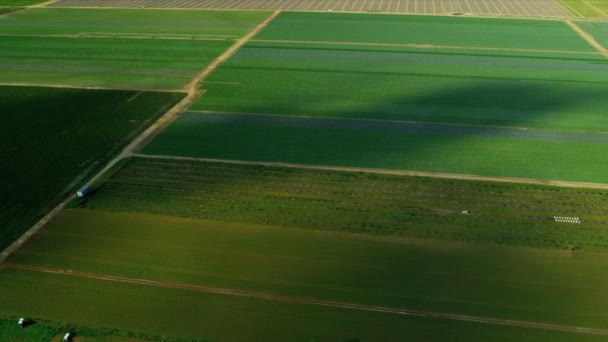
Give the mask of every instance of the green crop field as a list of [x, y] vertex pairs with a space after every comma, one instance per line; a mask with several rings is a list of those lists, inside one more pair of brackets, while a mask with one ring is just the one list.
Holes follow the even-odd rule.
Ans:
[[[608, 250], [608, 241], [603, 226], [608, 220], [608, 212], [602, 206], [608, 199], [608, 192], [527, 186], [511, 184], [477, 183], [436, 179], [318, 171], [306, 171], [297, 169], [136, 158], [106, 183], [86, 205], [95, 208], [165, 214], [208, 219], [360, 232], [382, 235], [397, 235], [480, 241], [484, 242], [564, 248], [568, 247], [595, 250]], [[582, 224], [553, 223], [553, 216], [580, 217]], [[462, 215], [463, 210], [471, 211], [469, 215]]]
[[483, 18], [416, 16], [328, 13], [284, 12], [254, 39], [341, 42], [358, 42], [400, 44], [427, 44], [453, 46], [464, 46], [579, 51], [595, 51], [562, 21]]
[[233, 43], [226, 41], [155, 40], [152, 39], [88, 38], [81, 39], [50, 37], [28, 37], [2, 36], [0, 40], [0, 82], [9, 83], [42, 84], [54, 84], [78, 86], [95, 86], [121, 88], [152, 89], [177, 89], [186, 85], [194, 75], [219, 55]]
[[143, 153], [157, 155], [168, 155], [221, 159], [308, 164], [425, 171], [493, 176], [604, 183], [608, 181], [608, 134], [577, 133], [554, 131], [477, 127], [458, 125], [437, 125], [358, 120], [296, 118], [276, 116], [199, 113], [184, 113], [143, 149]]
[[17, 11], [22, 9], [23, 8], [17, 7], [0, 7], [0, 16]]
[[598, 21], [594, 22], [590, 21], [578, 21], [575, 23], [584, 30], [593, 36], [599, 43], [605, 47], [608, 47], [608, 22], [602, 22]]
[[601, 95], [608, 92], [608, 62], [600, 55], [579, 55], [490, 51], [308, 44], [262, 43], [256, 42], [247, 45], [228, 61], [201, 86], [208, 91], [190, 110], [195, 110], [339, 117], [440, 122], [596, 131], [608, 131], [608, 118], [602, 113], [608, 109], [608, 97]]
[[255, 11], [199, 11], [154, 10], [108, 9], [74, 9], [52, 8], [38, 8], [28, 10], [8, 16], [0, 18], [0, 30], [3, 34], [24, 35], [93, 35], [171, 37], [198, 38], [222, 38], [227, 39], [238, 38], [250, 31], [269, 14], [269, 12]]
[[394, 315], [262, 300], [209, 294], [190, 291], [111, 282], [38, 272], [5, 269], [0, 271], [0, 289], [5, 293], [11, 293], [0, 308], [0, 312], [20, 313], [27, 311], [38, 317], [51, 317], [55, 319], [95, 327], [111, 326], [125, 330], [135, 330], [156, 335], [162, 335], [173, 341], [173, 336], [200, 340], [219, 341], [367, 341], [371, 340], [396, 341], [407, 335], [418, 340], [448, 340], [460, 337], [469, 341], [486, 341], [492, 338], [522, 341], [548, 340], [553, 341], [601, 341], [603, 337], [591, 335], [513, 327]]
[[608, 18], [608, 3], [604, 0], [558, 0], [564, 8], [573, 14], [581, 17], [592, 18]]
[[106, 164], [123, 146], [185, 95], [177, 93], [161, 93], [126, 91], [110, 91], [0, 86], [0, 108], [2, 123], [0, 130], [0, 158], [5, 164], [0, 170], [0, 177], [3, 181], [0, 199], [0, 248], [5, 248], [69, 193]]
[[27, 6], [34, 5], [48, 1], [49, 0], [0, 0], [0, 6]]
[[[428, 324], [441, 326], [449, 322], [441, 320], [411, 319], [403, 316], [324, 308], [310, 304], [293, 304], [274, 300], [242, 299], [190, 290], [177, 290], [162, 286], [146, 286], [94, 280], [78, 276], [46, 274], [42, 272], [13, 269], [16, 264], [107, 275], [158, 281], [162, 284], [189, 284], [267, 294], [407, 309], [413, 309], [591, 327], [605, 327], [608, 322], [602, 293], [608, 282], [603, 272], [608, 261], [604, 255], [424, 240], [388, 239], [364, 235], [342, 234], [266, 226], [184, 219], [142, 214], [120, 214], [97, 210], [71, 209], [64, 212], [33, 242], [9, 260], [8, 268], [0, 271], [0, 290], [13, 294], [0, 309], [3, 314], [25, 313], [38, 317], [53, 317], [94, 327], [107, 324], [121, 329], [171, 335], [211, 337], [215, 340], [232, 340], [265, 326], [267, 336], [282, 336], [292, 329], [294, 337], [342, 340], [349, 338], [393, 340], [414, 322], [422, 325], [411, 334], [446, 334], [445, 327], [424, 333]], [[476, 330], [466, 332], [468, 338], [477, 339]], [[71, 291], [58, 290], [68, 283]], [[504, 328], [492, 327], [499, 336]], [[376, 325], [380, 323], [388, 329], [384, 332]], [[283, 338], [257, 338], [263, 340], [275, 340]]]

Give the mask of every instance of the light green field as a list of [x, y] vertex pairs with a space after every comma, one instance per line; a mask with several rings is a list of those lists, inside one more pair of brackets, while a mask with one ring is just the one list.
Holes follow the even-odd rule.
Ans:
[[593, 48], [584, 41], [562, 21], [513, 19], [418, 16], [328, 13], [283, 12], [254, 39], [319, 41], [340, 42], [367, 42], [401, 44], [431, 44], [435, 45], [533, 49], [579, 51], [593, 51]]
[[95, 86], [117, 88], [156, 89], [181, 89], [191, 78], [233, 43], [226, 41], [153, 40], [149, 39], [89, 38], [80, 39], [51, 37], [25, 37], [5, 36], [0, 38], [0, 83], [53, 84], [79, 86]]
[[356, 311], [207, 294], [188, 291], [117, 283], [59, 275], [5, 269], [0, 271], [0, 289], [5, 293], [11, 293], [3, 302], [0, 312], [15, 314], [30, 313], [35, 317], [51, 317], [57, 321], [77, 323], [97, 328], [109, 326], [126, 330], [134, 330], [156, 335], [162, 335], [172, 342], [174, 337], [190, 337], [197, 341], [241, 341], [245, 340], [270, 341], [399, 341], [406, 335], [418, 340], [451, 340], [484, 341], [497, 338], [516, 341], [602, 341], [603, 337], [572, 333], [480, 324]]
[[567, 10], [571, 13], [577, 16], [589, 18], [608, 18], [608, 3], [604, 0], [558, 0], [561, 5]]
[[[608, 324], [602, 293], [608, 282], [604, 270], [608, 261], [604, 255], [423, 240], [389, 239], [358, 235], [320, 232], [290, 228], [183, 219], [151, 215], [110, 213], [96, 210], [72, 209], [64, 212], [38, 238], [8, 261], [14, 263], [137, 278], [362, 304], [564, 324], [605, 328]], [[229, 340], [265, 326], [268, 336], [280, 336], [293, 329], [293, 337], [322, 338], [333, 336], [380, 340], [395, 340], [396, 333], [418, 320], [421, 325], [413, 334], [443, 334], [449, 332], [444, 327], [425, 332], [426, 323], [442, 325], [447, 322], [346, 310], [321, 308], [316, 306], [200, 293], [191, 291], [107, 282], [36, 272], [5, 269], [0, 272], [0, 290], [12, 294], [0, 309], [3, 314], [25, 313], [35, 317], [53, 317], [59, 321], [69, 320], [93, 326], [108, 325], [122, 329]], [[500, 337], [504, 328], [489, 326], [489, 331]], [[378, 319], [393, 328], [381, 331]], [[473, 330], [468, 338], [476, 339], [478, 333]], [[70, 292], [62, 290], [69, 283]]]
[[576, 24], [594, 37], [596, 41], [600, 43], [603, 47], [608, 47], [608, 22], [598, 21], [593, 22], [591, 21], [577, 21]]
[[600, 55], [582, 55], [464, 50], [310, 44], [261, 43], [257, 42], [245, 46], [201, 85], [208, 92], [189, 109], [196, 110], [353, 118], [364, 118], [456, 123], [597, 131], [608, 131], [608, 117], [602, 113], [608, 110], [608, 98], [602, 95], [608, 92], [608, 62]]
[[22, 35], [102, 35], [166, 37], [219, 38], [229, 39], [241, 37], [251, 30], [269, 14], [269, 12], [255, 11], [213, 11], [149, 10], [113, 9], [74, 9], [52, 8], [36, 8], [0, 18], [0, 30], [3, 34]]

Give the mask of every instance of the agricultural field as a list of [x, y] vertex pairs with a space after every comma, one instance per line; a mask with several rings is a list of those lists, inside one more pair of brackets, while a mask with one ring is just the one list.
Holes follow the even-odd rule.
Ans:
[[[188, 161], [137, 158], [132, 160], [106, 183], [85, 206], [93, 208], [163, 214], [225, 221], [267, 224], [308, 228], [338, 230], [379, 235], [397, 235], [415, 237], [425, 237], [547, 247], [585, 249], [600, 251], [608, 250], [608, 242], [604, 226], [608, 220], [608, 213], [603, 203], [608, 202], [608, 192], [599, 191], [510, 184], [505, 184], [328, 171], [320, 171]], [[581, 224], [553, 223], [553, 216], [580, 217]], [[462, 214], [463, 209], [469, 211], [468, 215]]]
[[86, 38], [80, 39], [57, 37], [32, 37], [0, 36], [0, 82], [9, 83], [49, 85], [89, 86], [134, 89], [179, 89], [185, 86], [193, 76], [219, 55], [233, 43], [226, 41], [206, 41], [105, 38]]
[[47, 0], [0, 0], [0, 7], [7, 6], [13, 7], [28, 6], [40, 4], [49, 1]]
[[285, 40], [390, 44], [417, 44], [447, 46], [485, 47], [521, 49], [579, 51], [595, 51], [562, 21], [552, 20], [539, 20], [424, 16], [348, 14], [283, 12], [263, 31], [254, 38], [262, 40]]
[[0, 7], [0, 16], [17, 11], [21, 10], [23, 8], [17, 7]]
[[4, 180], [0, 196], [0, 248], [5, 248], [79, 186], [100, 169], [131, 140], [181, 99], [185, 95], [178, 93], [69, 89], [0, 86], [0, 96], [2, 124], [0, 128], [0, 159], [6, 162], [4, 167], [0, 168], [0, 178]]
[[[68, 209], [49, 225], [48, 229], [22, 251], [12, 257], [0, 273], [0, 290], [15, 294], [0, 309], [3, 314], [23, 310], [38, 316], [53, 316], [92, 326], [107, 325], [157, 334], [239, 340], [253, 329], [257, 337], [264, 326], [267, 336], [282, 336], [291, 330], [296, 337], [338, 340], [351, 338], [393, 340], [414, 322], [419, 327], [411, 332], [422, 337], [447, 333], [440, 328], [425, 332], [427, 319], [369, 313], [368, 306], [527, 321], [583, 327], [605, 327], [608, 317], [603, 310], [602, 293], [608, 281], [603, 272], [608, 261], [605, 257], [587, 253], [445, 242], [388, 238], [236, 223], [230, 223], [85, 209]], [[319, 301], [361, 305], [361, 309], [340, 309], [319, 305]], [[452, 332], [478, 340], [480, 326], [472, 324], [469, 331]], [[53, 294], [43, 298], [39, 295], [27, 295], [31, 286]], [[440, 320], [434, 324], [462, 327], [463, 322]], [[509, 336], [514, 332], [496, 325], [494, 334]], [[218, 289], [237, 291], [241, 296], [213, 292]], [[155, 283], [145, 286], [130, 280], [143, 279]], [[72, 291], [58, 291], [68, 282]], [[227, 329], [227, 322], [242, 329]], [[517, 264], [517, 278], [512, 272]], [[30, 302], [45, 303], [35, 307]], [[228, 315], [231, 319], [219, 324]]]
[[605, 47], [608, 47], [608, 22], [594, 21], [596, 22], [588, 21], [577, 21], [576, 24], [582, 28], [587, 32], [592, 35], [595, 40]]
[[392, 13], [398, 13], [448, 15], [480, 14], [489, 16], [566, 17], [571, 15], [553, 0], [486, 0], [482, 1], [476, 0], [266, 0], [262, 1], [252, 0], [195, 0], [172, 0], [168, 1], [156, 0], [60, 0], [48, 5], [59, 7], [100, 7], [191, 8], [232, 9], [265, 9], [295, 11], [314, 11]]
[[576, 16], [588, 18], [608, 18], [608, 3], [604, 0], [558, 0], [564, 9], [568, 11], [572, 14]]
[[232, 39], [242, 37], [267, 16], [266, 12], [180, 11], [156, 11], [68, 9], [30, 9], [0, 17], [0, 30], [3, 34], [0, 38], [0, 82], [14, 84], [56, 85], [86, 87], [103, 87], [127, 89], [181, 89], [200, 71], [234, 43]]
[[146, 11], [126, 9], [71, 9], [49, 8], [35, 8], [8, 16], [0, 19], [0, 31], [5, 35], [75, 35], [98, 36], [131, 36], [157, 38], [186, 38], [191, 39], [200, 38], [235, 39], [243, 36], [250, 31], [260, 22], [266, 18], [270, 13], [261, 11], [192, 11], [154, 10]]

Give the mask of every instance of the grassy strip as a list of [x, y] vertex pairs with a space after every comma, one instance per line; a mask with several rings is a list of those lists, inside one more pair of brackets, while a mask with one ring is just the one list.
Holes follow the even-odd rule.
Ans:
[[242, 37], [268, 16], [269, 12], [259, 11], [190, 11], [158, 10], [146, 11], [127, 9], [78, 9], [56, 8], [38, 8], [29, 10], [0, 20], [0, 31], [4, 34], [13, 34], [17, 35], [30, 34], [34, 35], [73, 34], [136, 35], [154, 35], [199, 38], [217, 38], [230, 39]]
[[[569, 246], [594, 250], [605, 250], [608, 246], [603, 224], [608, 221], [608, 216], [602, 206], [608, 196], [605, 192], [502, 184], [449, 181], [445, 180], [315, 171], [195, 162], [165, 161], [134, 159], [123, 169], [114, 175], [85, 206], [124, 211], [147, 212], [208, 219], [361, 232], [383, 235], [397, 235], [480, 241], [509, 244], [565, 248]], [[584, 223], [579, 225], [554, 223], [553, 216], [579, 216]], [[462, 215], [461, 210], [469, 210], [472, 214]]]
[[56, 84], [80, 86], [95, 86], [121, 88], [152, 89], [177, 89], [183, 87], [195, 74], [233, 43], [229, 41], [204, 41], [170, 40], [91, 38], [84, 39], [37, 37], [6, 37], [0, 37], [0, 82], [46, 84]]
[[399, 340], [406, 335], [418, 340], [465, 339], [469, 341], [486, 341], [493, 338], [511, 339], [521, 341], [549, 340], [554, 341], [593, 341], [600, 340], [597, 336], [572, 333], [424, 318], [286, 303], [201, 293], [189, 291], [110, 282], [67, 276], [5, 269], [0, 272], [0, 290], [4, 293], [11, 293], [0, 308], [0, 313], [12, 315], [25, 312], [36, 317], [47, 317], [57, 321], [88, 326], [93, 328], [111, 326], [118, 329], [165, 336], [170, 341], [173, 337], [215, 341], [240, 341], [252, 339], [258, 341], [314, 341]]
[[2, 124], [0, 130], [0, 160], [10, 161], [10, 165], [0, 169], [0, 176], [5, 181], [0, 196], [0, 248], [6, 247], [42, 216], [98, 170], [127, 143], [182, 98], [184, 94], [125, 91], [111, 91], [2, 86], [0, 90], [0, 96]]
[[408, 43], [460, 46], [473, 46], [582, 51], [594, 51], [591, 47], [571, 30], [561, 21], [540, 20], [450, 17], [355, 14], [284, 12], [263, 31], [255, 39], [292, 40], [347, 42]]

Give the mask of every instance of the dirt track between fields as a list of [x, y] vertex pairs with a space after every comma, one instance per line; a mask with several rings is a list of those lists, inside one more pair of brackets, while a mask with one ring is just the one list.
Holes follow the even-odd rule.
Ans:
[[331, 301], [309, 298], [278, 295], [248, 291], [169, 282], [163, 282], [145, 279], [138, 279], [100, 274], [27, 265], [7, 263], [3, 266], [8, 268], [74, 276], [85, 278], [116, 282], [194, 291], [212, 294], [226, 295], [290, 303], [321, 306], [345, 309], [420, 317], [451, 320], [487, 324], [519, 327], [589, 334], [608, 336], [608, 329], [591, 328], [536, 322], [513, 320], [445, 313], [421, 310], [413, 310]]
[[572, 29], [582, 38], [593, 47], [600, 53], [605, 57], [608, 58], [608, 50], [601, 45], [593, 36], [585, 31], [581, 28], [575, 23], [571, 20], [565, 20], [564, 22]]
[[579, 51], [557, 50], [528, 49], [514, 48], [483, 47], [465, 46], [449, 46], [428, 44], [388, 43], [353, 42], [315, 41], [285, 40], [275, 40], [253, 39], [250, 42], [281, 43], [304, 44], [340, 45], [367, 46], [392, 47], [410, 47], [422, 49], [451, 49], [468, 50], [491, 51], [520, 52], [549, 53], [569, 54], [592, 55], [602, 54], [602, 52], [589, 52]]
[[504, 177], [496, 177], [476, 175], [416, 171], [350, 167], [346, 167], [322, 165], [314, 165], [274, 162], [264, 162], [240, 160], [215, 159], [211, 158], [184, 157], [178, 156], [153, 155], [136, 153], [131, 156], [152, 159], [213, 162], [233, 164], [254, 165], [262, 166], [294, 168], [314, 170], [319, 170], [349, 172], [360, 172], [390, 175], [422, 177], [476, 181], [483, 181], [507, 183], [552, 186], [589, 189], [608, 190], [608, 184], [546, 180]]

